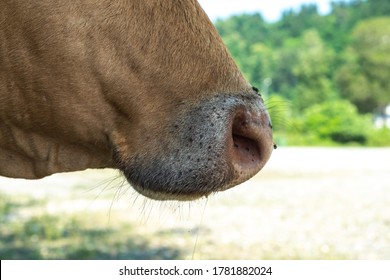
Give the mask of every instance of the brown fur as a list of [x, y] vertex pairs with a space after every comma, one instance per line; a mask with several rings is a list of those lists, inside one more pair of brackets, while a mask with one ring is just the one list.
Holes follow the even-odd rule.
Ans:
[[[190, 117], [199, 116], [194, 110], [216, 96], [234, 97], [243, 94], [253, 94], [251, 87], [243, 78], [211, 23], [197, 2], [193, 0], [86, 0], [82, 1], [48, 0], [0, 1], [0, 174], [8, 177], [39, 178], [57, 172], [80, 170], [88, 168], [120, 167], [124, 172], [133, 160], [135, 164], [148, 162], [153, 158], [169, 157], [174, 152], [183, 148], [172, 132], [172, 124], [181, 118], [187, 121], [177, 123], [179, 139], [188, 137], [182, 125], [188, 125]], [[221, 188], [216, 186], [213, 190], [199, 194], [193, 190], [189, 196], [194, 198]], [[273, 142], [267, 129], [267, 143]], [[234, 101], [231, 111], [235, 110], [239, 101]], [[139, 190], [151, 188], [140, 183]], [[223, 180], [223, 185], [232, 184], [230, 180]], [[268, 127], [267, 115], [263, 127]], [[215, 101], [217, 106], [223, 101]], [[232, 121], [226, 116], [226, 122]]]

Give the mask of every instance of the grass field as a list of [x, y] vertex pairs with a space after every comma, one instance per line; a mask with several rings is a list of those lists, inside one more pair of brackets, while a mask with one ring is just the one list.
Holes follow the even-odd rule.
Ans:
[[94, 170], [56, 175], [34, 181], [0, 178], [0, 259], [255, 259], [390, 259], [390, 148], [282, 148], [275, 151], [268, 165], [253, 179], [235, 188], [199, 201], [187, 203], [169, 202], [155, 202], [137, 195], [114, 170]]

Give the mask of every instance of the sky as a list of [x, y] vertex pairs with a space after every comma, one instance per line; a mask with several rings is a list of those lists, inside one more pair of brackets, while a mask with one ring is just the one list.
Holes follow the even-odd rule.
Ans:
[[225, 18], [233, 14], [260, 12], [266, 21], [273, 22], [278, 20], [284, 10], [292, 8], [297, 9], [303, 4], [316, 3], [320, 14], [326, 14], [330, 12], [330, 6], [331, 0], [197, 0], [201, 5], [213, 22], [218, 18]]

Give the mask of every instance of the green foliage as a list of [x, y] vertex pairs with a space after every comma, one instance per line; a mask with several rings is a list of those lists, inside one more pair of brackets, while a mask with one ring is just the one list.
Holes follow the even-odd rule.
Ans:
[[335, 95], [330, 77], [331, 73], [330, 69], [333, 61], [333, 54], [331, 50], [327, 48], [316, 30], [310, 29], [303, 33], [299, 47], [296, 53], [298, 59], [292, 69], [294, 75], [297, 79], [297, 85], [293, 91], [294, 93], [293, 100], [297, 110], [302, 110], [311, 105], [329, 100]]
[[371, 130], [368, 141], [368, 146], [384, 147], [390, 145], [390, 129], [386, 128], [382, 128], [380, 129], [375, 129]]
[[370, 130], [370, 118], [367, 116], [359, 116], [356, 107], [347, 101], [341, 101], [326, 102], [314, 105], [305, 110], [304, 113], [302, 125], [302, 133], [313, 135], [321, 139], [325, 139], [340, 143], [348, 143], [353, 142], [361, 144], [366, 143]]
[[358, 107], [360, 112], [383, 112], [386, 105], [390, 103], [390, 82], [389, 78], [390, 68], [390, 17], [385, 17], [381, 18], [375, 18], [360, 22], [354, 29], [352, 35], [353, 41], [351, 47], [347, 49], [344, 58], [346, 63], [339, 70], [337, 76], [337, 80], [342, 96], [349, 99]]
[[[383, 114], [385, 108], [390, 102], [390, 2], [386, 0], [359, 0], [348, 2], [333, 2], [331, 14], [324, 16], [319, 15], [315, 5], [303, 5], [299, 11], [288, 10], [277, 23], [266, 23], [259, 14], [234, 16], [225, 20], [220, 20], [215, 24], [225, 42], [247, 79], [261, 90], [264, 95], [281, 97], [293, 105], [288, 111], [291, 127], [275, 134], [286, 143], [306, 144], [295, 132], [309, 123], [302, 119], [293, 116], [307, 116], [313, 105], [323, 105], [335, 115], [338, 110], [348, 109], [344, 118], [339, 125], [323, 124], [330, 131], [307, 135], [306, 139], [311, 138], [310, 143], [325, 144], [357, 142], [372, 145], [379, 141], [371, 141], [366, 132], [372, 130], [372, 122], [361, 114]], [[365, 133], [359, 132], [360, 125], [365, 127]], [[325, 118], [330, 117], [324, 112], [318, 112]], [[353, 107], [346, 106], [347, 103], [353, 103]], [[332, 117], [332, 123], [337, 121]], [[355, 106], [359, 112], [354, 111]], [[355, 131], [352, 125], [357, 127]]]

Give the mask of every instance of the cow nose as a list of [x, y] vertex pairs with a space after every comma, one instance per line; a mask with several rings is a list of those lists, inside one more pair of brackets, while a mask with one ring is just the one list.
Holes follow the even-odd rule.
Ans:
[[256, 112], [249, 111], [241, 108], [236, 111], [233, 116], [230, 134], [228, 138], [228, 147], [230, 147], [228, 153], [229, 160], [234, 167], [235, 175], [235, 183], [240, 183], [248, 179], [261, 170], [270, 157], [273, 149], [272, 128], [268, 114], [264, 111]]

